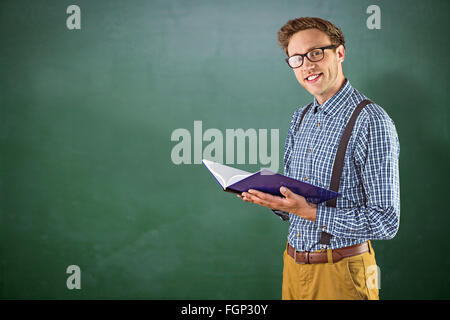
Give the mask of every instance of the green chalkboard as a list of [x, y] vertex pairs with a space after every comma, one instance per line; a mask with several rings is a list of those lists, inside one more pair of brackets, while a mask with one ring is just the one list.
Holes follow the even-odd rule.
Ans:
[[[450, 213], [446, 201], [449, 185], [450, 142], [448, 100], [449, 1], [210, 1], [138, 0], [19, 1], [5, 0], [0, 2], [0, 253], [0, 299], [281, 299], [282, 253], [285, 247], [288, 225], [263, 208], [244, 202], [221, 190], [207, 170], [197, 161], [210, 141], [199, 139], [198, 132], [223, 133], [223, 156], [226, 153], [226, 129], [266, 129], [268, 134], [279, 133], [274, 145], [268, 140], [268, 154], [282, 166], [284, 141], [293, 111], [313, 99], [297, 82], [277, 44], [276, 32], [289, 19], [301, 16], [316, 16], [331, 20], [344, 31], [347, 50], [343, 71], [353, 86], [384, 108], [395, 122], [400, 139], [401, 224], [394, 240], [373, 242], [381, 272], [381, 299], [419, 299], [450, 298], [450, 286], [447, 229]], [[190, 135], [190, 162], [176, 164], [173, 158], [174, 132]], [[380, 29], [369, 29], [367, 8], [374, 3], [381, 9]], [[80, 267], [80, 289], [68, 287], [68, 266]], [[262, 161], [237, 163], [237, 150], [234, 164], [243, 170], [256, 171], [263, 165]], [[69, 7], [75, 3], [79, 9], [78, 22]]]

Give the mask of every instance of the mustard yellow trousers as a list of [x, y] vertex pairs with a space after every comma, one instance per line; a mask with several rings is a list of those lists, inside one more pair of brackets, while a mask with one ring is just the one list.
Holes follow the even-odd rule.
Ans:
[[369, 252], [342, 259], [335, 263], [330, 262], [317, 264], [297, 264], [285, 249], [283, 256], [283, 267], [282, 300], [379, 300], [379, 270], [376, 264], [374, 251], [369, 240]]

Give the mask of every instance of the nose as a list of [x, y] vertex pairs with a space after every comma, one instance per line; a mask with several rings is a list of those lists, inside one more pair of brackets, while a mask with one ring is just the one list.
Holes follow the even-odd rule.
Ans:
[[315, 62], [311, 62], [310, 60], [305, 57], [303, 63], [302, 68], [303, 70], [307, 70], [311, 69], [315, 67]]

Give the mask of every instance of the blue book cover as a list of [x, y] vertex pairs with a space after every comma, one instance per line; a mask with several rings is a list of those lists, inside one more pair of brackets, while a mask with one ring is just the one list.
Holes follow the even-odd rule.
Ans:
[[277, 196], [282, 196], [279, 190], [281, 186], [285, 186], [293, 192], [306, 198], [308, 202], [317, 204], [342, 196], [339, 193], [323, 188], [276, 173], [266, 169], [263, 169], [255, 173], [251, 173], [228, 166], [204, 159], [203, 163], [215, 178], [225, 191], [240, 194], [246, 192], [250, 189], [254, 189]]

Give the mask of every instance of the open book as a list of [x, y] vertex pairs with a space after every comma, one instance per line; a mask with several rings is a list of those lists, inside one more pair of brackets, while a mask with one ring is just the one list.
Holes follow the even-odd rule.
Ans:
[[306, 198], [308, 202], [317, 204], [340, 196], [339, 193], [288, 177], [271, 171], [266, 169], [263, 169], [255, 173], [248, 172], [215, 162], [203, 159], [203, 163], [222, 187], [224, 191], [240, 194], [249, 190], [253, 189], [279, 196], [283, 196], [279, 191], [281, 186], [285, 186], [293, 192]]

